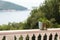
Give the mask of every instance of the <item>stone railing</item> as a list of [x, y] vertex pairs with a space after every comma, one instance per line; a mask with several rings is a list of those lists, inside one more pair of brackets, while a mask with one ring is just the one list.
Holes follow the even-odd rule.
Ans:
[[0, 31], [0, 40], [60, 40], [59, 38], [60, 36], [60, 30], [42, 30], [36, 29], [32, 29], [30, 30], [14, 30], [4, 31]]

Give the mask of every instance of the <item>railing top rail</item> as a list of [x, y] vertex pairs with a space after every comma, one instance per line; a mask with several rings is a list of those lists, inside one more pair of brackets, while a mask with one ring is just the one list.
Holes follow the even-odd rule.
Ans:
[[39, 31], [39, 29], [31, 29], [27, 30], [8, 30], [0, 31], [1, 32], [23, 32], [28, 31], [26, 32], [31, 31]]
[[50, 28], [46, 30], [34, 29], [22, 30], [8, 30], [0, 31], [0, 33], [7, 32], [28, 32], [39, 31], [60, 31], [60, 29], [52, 29], [54, 28], [50, 29]]
[[13, 34], [11, 35], [16, 34], [35, 34], [38, 33], [36, 34], [43, 33], [58, 33], [59, 32], [60, 34], [60, 30], [46, 30], [34, 29], [31, 29], [27, 30], [10, 30], [0, 31], [0, 35], [8, 35]]

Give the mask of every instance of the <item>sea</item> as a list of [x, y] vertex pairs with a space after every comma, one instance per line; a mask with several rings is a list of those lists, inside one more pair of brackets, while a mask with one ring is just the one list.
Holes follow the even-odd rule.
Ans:
[[26, 11], [0, 11], [0, 25], [4, 24], [8, 24], [10, 22], [11, 23], [16, 22], [17, 23], [21, 22], [25, 22], [30, 15], [30, 12], [32, 11], [28, 10], [24, 10]]

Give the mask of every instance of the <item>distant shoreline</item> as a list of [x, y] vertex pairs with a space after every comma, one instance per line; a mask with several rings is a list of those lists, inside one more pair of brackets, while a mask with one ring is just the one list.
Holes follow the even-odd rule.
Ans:
[[10, 12], [21, 11], [32, 11], [30, 9], [28, 10], [0, 10], [0, 12]]

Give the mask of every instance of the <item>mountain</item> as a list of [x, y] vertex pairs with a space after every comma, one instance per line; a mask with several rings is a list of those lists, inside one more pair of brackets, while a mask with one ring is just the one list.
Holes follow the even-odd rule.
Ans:
[[16, 4], [9, 2], [4, 1], [0, 1], [0, 10], [21, 10], [19, 11], [27, 10], [27, 8]]

